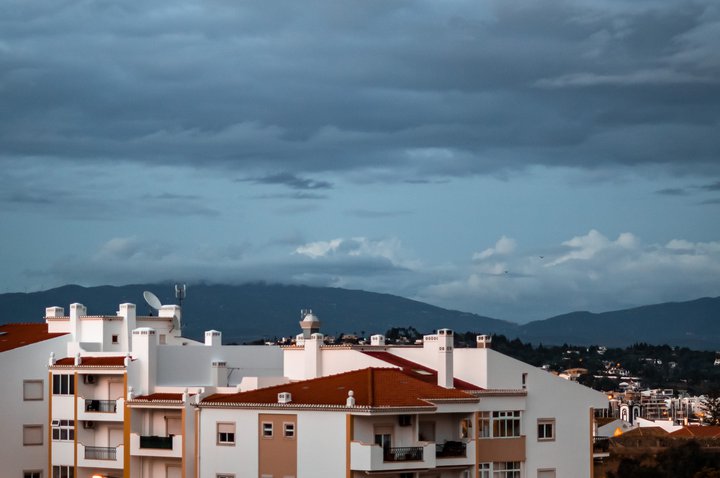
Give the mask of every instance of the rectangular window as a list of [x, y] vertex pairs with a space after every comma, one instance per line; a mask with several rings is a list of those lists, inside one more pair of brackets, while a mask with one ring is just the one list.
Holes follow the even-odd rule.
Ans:
[[38, 470], [31, 470], [27, 471], [23, 471], [23, 478], [42, 478], [42, 471]]
[[52, 468], [52, 478], [74, 478], [74, 466], [70, 465], [54, 465]]
[[499, 438], [516, 437], [520, 437], [520, 411], [495, 411], [493, 414], [493, 437]]
[[295, 425], [296, 424], [287, 422], [283, 424], [283, 429], [284, 437], [289, 438], [294, 438], [295, 436]]
[[479, 478], [491, 478], [491, 463], [481, 463], [478, 465], [479, 473]]
[[217, 425], [217, 445], [235, 445], [235, 423], [223, 423], [219, 422]]
[[551, 441], [555, 440], [555, 419], [538, 419], [537, 428], [537, 435], [538, 441]]
[[460, 438], [465, 439], [470, 437], [472, 422], [471, 420], [467, 419], [462, 419], [460, 423]]
[[70, 374], [59, 374], [57, 375], [53, 375], [53, 394], [58, 395], [74, 395], [75, 376]]
[[28, 401], [43, 400], [43, 394], [44, 384], [43, 380], [23, 380], [23, 400]]
[[263, 422], [262, 425], [262, 436], [265, 438], [271, 438], [273, 435], [273, 423], [269, 422]]
[[119, 342], [119, 335], [113, 335], [112, 334], [111, 339], [112, 344], [118, 344]]
[[521, 478], [520, 462], [494, 462], [493, 465], [493, 478]]
[[537, 478], [556, 478], [556, 470], [554, 469], [538, 469], [537, 476]]
[[52, 439], [55, 441], [70, 441], [74, 440], [74, 432], [75, 424], [74, 420], [53, 420], [52, 425]]
[[221, 474], [216, 474], [216, 478], [235, 478], [235, 476], [234, 474], [220, 473]]
[[491, 437], [490, 414], [490, 412], [479, 412], [478, 434], [480, 438], [487, 438]]
[[36, 445], [43, 445], [43, 425], [23, 425], [23, 445], [27, 446]]

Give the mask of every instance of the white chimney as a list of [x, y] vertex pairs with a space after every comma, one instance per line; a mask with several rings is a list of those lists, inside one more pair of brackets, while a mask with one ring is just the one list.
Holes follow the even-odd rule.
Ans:
[[82, 304], [78, 303], [74, 303], [70, 305], [70, 319], [69, 323], [70, 327], [70, 334], [72, 335], [73, 341], [77, 342], [81, 342], [80, 331], [80, 317], [83, 317], [87, 315], [87, 308]]
[[371, 345], [376, 346], [384, 346], [385, 344], [385, 336], [381, 334], [371, 335]]
[[277, 403], [282, 404], [286, 404], [291, 402], [292, 401], [292, 397], [290, 392], [282, 392], [278, 393], [278, 398]]
[[128, 350], [132, 340], [132, 332], [136, 327], [136, 305], [131, 303], [124, 303], [119, 305], [119, 310], [116, 315], [123, 317], [122, 332], [123, 341], [121, 344], [121, 348]]
[[154, 329], [147, 327], [141, 327], [132, 331], [132, 345], [133, 355], [139, 363], [139, 394], [152, 394], [156, 384], [157, 360], [157, 350], [158, 342], [156, 332]]
[[485, 349], [485, 348], [489, 349], [491, 348], [492, 338], [490, 335], [480, 335], [476, 336], [476, 347], [478, 348]]
[[453, 331], [449, 329], [440, 329], [437, 334], [438, 342], [438, 360], [437, 364], [438, 380], [438, 385], [445, 388], [454, 388], [453, 361]]
[[50, 307], [46, 308], [45, 316], [46, 318], [53, 317], [63, 317], [64, 315], [64, 308], [55, 306], [54, 307]]
[[320, 333], [312, 333], [309, 338], [304, 339], [305, 379], [310, 379], [320, 377], [322, 368], [321, 351], [321, 346], [323, 343], [324, 336]]
[[211, 366], [212, 370], [212, 385], [218, 387], [227, 387], [228, 383], [227, 364], [223, 361], [213, 361]]
[[204, 342], [206, 346], [220, 346], [222, 342], [222, 335], [220, 331], [214, 330], [210, 330], [205, 332], [205, 342]]

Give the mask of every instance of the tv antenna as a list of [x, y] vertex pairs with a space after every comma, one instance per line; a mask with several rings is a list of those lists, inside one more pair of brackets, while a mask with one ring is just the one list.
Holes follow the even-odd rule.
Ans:
[[161, 302], [155, 294], [149, 291], [144, 291], [143, 296], [147, 304], [150, 308], [149, 315], [152, 316], [152, 309], [159, 310], [162, 306]]
[[178, 301], [179, 305], [182, 306], [182, 301], [186, 298], [187, 288], [186, 284], [175, 284], [175, 296]]

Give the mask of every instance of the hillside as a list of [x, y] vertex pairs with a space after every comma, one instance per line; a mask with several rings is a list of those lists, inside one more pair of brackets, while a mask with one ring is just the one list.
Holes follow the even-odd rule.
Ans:
[[[213, 329], [222, 330], [225, 342], [240, 342], [264, 337], [269, 338], [299, 334], [300, 309], [312, 308], [322, 323], [322, 331], [327, 334], [352, 333], [383, 333], [391, 327], [413, 327], [425, 332], [444, 327], [460, 330], [476, 330], [489, 333], [515, 334], [517, 324], [464, 312], [449, 310], [392, 295], [336, 288], [259, 284], [234, 285], [197, 285], [189, 286], [187, 299], [183, 304], [184, 335], [193, 338], [200, 338], [205, 330]], [[0, 294], [0, 323], [17, 322], [37, 322], [43, 319], [45, 307], [57, 305], [65, 308], [67, 313], [71, 302], [79, 302], [87, 306], [89, 314], [115, 314], [118, 303], [131, 302], [138, 305], [138, 314], [147, 314], [149, 310], [142, 297], [143, 290], [151, 290], [165, 303], [175, 303], [172, 286], [165, 284], [140, 284], [115, 287], [111, 286], [85, 287], [70, 285], [41, 292]]]
[[[549, 344], [594, 344], [622, 347], [638, 342], [684, 346], [701, 350], [720, 350], [720, 298], [704, 298], [686, 302], [666, 303], [601, 313], [574, 312], [522, 325], [470, 313], [446, 309], [393, 295], [337, 288], [282, 285], [256, 283], [240, 285], [192, 285], [183, 306], [184, 334], [192, 338], [201, 338], [204, 330], [215, 329], [223, 331], [225, 342], [242, 342], [260, 338], [270, 338], [298, 334], [299, 309], [312, 308], [322, 321], [322, 330], [325, 334], [354, 333], [366, 335], [385, 332], [392, 327], [413, 327], [424, 333], [445, 326], [459, 332], [493, 333], [519, 338], [527, 342]], [[127, 302], [138, 304], [138, 314], [147, 314], [149, 310], [142, 297], [143, 290], [151, 290], [165, 303], [174, 303], [173, 288], [168, 284], [138, 284], [117, 287], [111, 286], [85, 287], [70, 285], [40, 292], [0, 294], [0, 323], [42, 321], [45, 307], [57, 305], [67, 308], [71, 302], [80, 302], [86, 305], [90, 314], [115, 314], [118, 303]]]

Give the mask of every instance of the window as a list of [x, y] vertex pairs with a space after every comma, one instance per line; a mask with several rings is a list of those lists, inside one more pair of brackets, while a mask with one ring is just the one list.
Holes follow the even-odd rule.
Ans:
[[538, 419], [537, 430], [537, 435], [538, 441], [550, 441], [555, 440], [555, 419]]
[[528, 374], [527, 373], [523, 373], [522, 376], [522, 388], [525, 389], [527, 388], [527, 378]]
[[520, 478], [521, 476], [520, 462], [494, 462], [493, 465], [493, 478]]
[[488, 438], [491, 436], [490, 417], [490, 412], [479, 412], [478, 434], [480, 438]]
[[283, 429], [284, 437], [289, 438], [294, 438], [295, 436], [295, 425], [296, 424], [287, 422], [283, 424]]
[[495, 411], [493, 414], [493, 437], [520, 437], [520, 411]]
[[467, 419], [462, 419], [460, 423], [460, 438], [465, 439], [470, 437], [470, 433], [472, 424], [471, 420]]
[[113, 335], [112, 334], [111, 339], [112, 344], [118, 344], [119, 342], [119, 335]]
[[235, 476], [234, 474], [220, 473], [221, 474], [216, 474], [216, 478], [235, 478]]
[[159, 339], [159, 344], [164, 345], [166, 344], [166, 335], [164, 334], [160, 334]]
[[28, 401], [39, 400], [43, 400], [43, 392], [44, 384], [43, 380], [23, 380], [23, 400]]
[[273, 423], [267, 422], [263, 422], [262, 425], [262, 436], [265, 438], [271, 438], [273, 435]]
[[63, 441], [74, 440], [74, 432], [75, 424], [74, 420], [53, 420], [52, 425], [52, 439], [58, 441]]
[[54, 465], [52, 468], [52, 478], [74, 478], [74, 466], [70, 465]]
[[43, 445], [43, 425], [23, 425], [23, 446], [38, 445]]
[[479, 478], [490, 478], [491, 468], [491, 463], [481, 463], [478, 465], [479, 473]]
[[235, 423], [217, 423], [217, 445], [235, 445]]
[[537, 474], [537, 478], [556, 478], [556, 470], [554, 469], [538, 469]]
[[38, 470], [33, 470], [29, 471], [23, 471], [23, 478], [42, 478], [42, 471]]
[[66, 374], [60, 374], [56, 375], [53, 375], [53, 394], [58, 395], [74, 395], [75, 377], [74, 375]]

